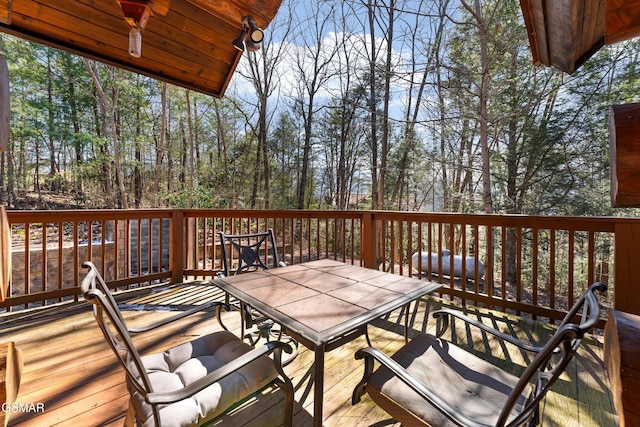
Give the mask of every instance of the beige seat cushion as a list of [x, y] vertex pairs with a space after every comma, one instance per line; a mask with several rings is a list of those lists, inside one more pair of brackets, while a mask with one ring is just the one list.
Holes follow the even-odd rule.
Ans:
[[[418, 336], [391, 357], [404, 367], [413, 376], [460, 412], [470, 418], [490, 425], [494, 425], [512, 389], [517, 382], [518, 378], [444, 340], [425, 334]], [[395, 376], [386, 367], [380, 367], [371, 377], [367, 386], [367, 392], [376, 403], [405, 426], [422, 425], [443, 426], [454, 426], [452, 422]], [[524, 404], [527, 396], [522, 396], [518, 403], [518, 408]]]
[[[173, 348], [165, 352], [141, 357], [155, 392], [179, 390], [253, 349], [248, 344], [244, 343], [231, 333], [226, 331], [219, 331]], [[266, 356], [262, 357], [189, 398], [176, 403], [164, 406], [160, 411], [163, 426], [187, 426], [198, 425], [217, 416], [242, 399], [256, 392], [274, 380], [278, 375], [274, 367], [273, 360]], [[147, 426], [154, 425], [151, 408], [128, 380], [128, 385], [137, 418]]]

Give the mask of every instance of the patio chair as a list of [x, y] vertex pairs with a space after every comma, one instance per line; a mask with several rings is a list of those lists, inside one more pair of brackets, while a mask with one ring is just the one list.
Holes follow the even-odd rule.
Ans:
[[[286, 263], [280, 261], [273, 230], [271, 228], [264, 232], [230, 235], [223, 232], [219, 232], [220, 243], [222, 252], [224, 275], [229, 276], [246, 272], [286, 266]], [[237, 251], [228, 251], [229, 246], [233, 247]]]
[[[95, 318], [106, 339], [126, 373], [126, 381], [130, 397], [125, 425], [156, 426], [196, 426], [218, 418], [249, 398], [274, 385], [280, 387], [285, 394], [284, 426], [291, 426], [293, 411], [293, 385], [281, 368], [281, 351], [292, 352], [287, 344], [273, 341], [254, 349], [227, 330], [218, 331], [158, 353], [141, 356], [132, 341], [131, 333], [149, 331], [204, 309], [219, 308], [220, 303], [210, 303], [142, 328], [128, 328], [115, 300], [100, 274], [91, 262], [85, 262], [84, 266], [90, 270], [81, 284], [85, 299], [92, 303]], [[268, 356], [273, 353], [273, 359]]]
[[[549, 341], [542, 347], [526, 345], [511, 337], [507, 338], [500, 332], [496, 336], [533, 353], [533, 359], [519, 378], [458, 346], [441, 338], [445, 328], [438, 329], [437, 336], [426, 334], [418, 335], [391, 357], [372, 347], [357, 350], [355, 359], [364, 359], [364, 377], [353, 391], [352, 404], [358, 403], [365, 392], [384, 410], [405, 426], [429, 425], [434, 426], [504, 426], [537, 425], [539, 404], [554, 383], [562, 373], [579, 348], [582, 338], [599, 320], [600, 308], [594, 292], [606, 290], [606, 286], [595, 282], [577, 301]], [[433, 313], [436, 318], [457, 317], [469, 324], [478, 326], [476, 322], [467, 322], [468, 318], [451, 310], [440, 310]], [[483, 331], [491, 333], [496, 330], [482, 326]], [[374, 372], [374, 360], [382, 365]], [[572, 323], [581, 310], [579, 323]]]
[[[218, 277], [222, 277], [286, 266], [284, 262], [280, 261], [273, 230], [271, 228], [264, 232], [230, 235], [219, 231], [219, 237], [222, 255], [224, 273], [219, 273]], [[282, 328], [274, 329], [274, 322], [270, 319], [253, 310], [244, 304], [240, 304], [240, 310], [242, 311], [244, 320], [242, 333], [254, 346], [262, 337], [268, 340], [272, 337], [289, 342], [294, 348], [294, 353], [283, 362], [286, 367], [297, 355], [299, 351], [299, 343], [292, 338], [283, 334]], [[255, 326], [254, 330], [245, 335], [244, 330], [249, 330]], [[229, 303], [228, 294], [225, 301]]]

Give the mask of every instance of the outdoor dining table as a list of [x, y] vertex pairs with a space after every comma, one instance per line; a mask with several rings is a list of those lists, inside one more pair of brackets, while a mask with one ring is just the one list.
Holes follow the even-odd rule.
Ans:
[[[322, 426], [323, 387], [324, 383], [324, 354], [364, 334], [368, 323], [440, 288], [438, 283], [389, 273], [332, 260], [324, 259], [278, 268], [215, 279], [214, 283], [227, 293], [273, 320], [283, 327], [286, 333], [314, 352], [314, 426]], [[405, 319], [405, 339], [407, 331], [408, 315]]]

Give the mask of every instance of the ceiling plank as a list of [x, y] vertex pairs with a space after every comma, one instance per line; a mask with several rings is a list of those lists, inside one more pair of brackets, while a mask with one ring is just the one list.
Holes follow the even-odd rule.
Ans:
[[9, 24], [11, 20], [11, 4], [12, 0], [0, 0], [0, 22], [5, 24]]
[[129, 70], [154, 78], [218, 97], [223, 96], [243, 53], [233, 48], [232, 41], [238, 36], [243, 16], [255, 16], [258, 24], [265, 28], [276, 14], [282, 0], [230, 0], [224, 1], [188, 0], [149, 0], [149, 5], [154, 12], [142, 33], [142, 54], [140, 58], [134, 58], [128, 54], [129, 32], [130, 26], [126, 23], [122, 9], [116, 0], [85, 0], [63, 1], [37, 0], [0, 0], [0, 14], [3, 6], [11, 15], [10, 23], [0, 23], [0, 31]]
[[190, 3], [208, 12], [229, 24], [235, 24], [236, 28], [241, 29], [241, 21], [246, 16], [251, 16], [259, 27], [266, 28], [276, 14], [282, 0], [264, 0], [260, 2], [260, 7], [255, 7], [250, 10], [247, 8], [249, 2], [246, 0], [186, 0]]
[[640, 0], [606, 0], [606, 6], [605, 29], [605, 36], [606, 44], [612, 44], [640, 36]]

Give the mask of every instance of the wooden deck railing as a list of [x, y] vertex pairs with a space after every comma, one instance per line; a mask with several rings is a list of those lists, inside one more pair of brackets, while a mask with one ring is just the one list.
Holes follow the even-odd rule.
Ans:
[[[79, 298], [79, 282], [85, 274], [81, 263], [88, 258], [99, 266], [111, 286], [122, 289], [164, 282], [180, 282], [186, 277], [208, 278], [222, 269], [217, 232], [242, 233], [274, 228], [281, 258], [289, 264], [327, 257], [405, 275], [426, 277], [443, 283], [442, 293], [463, 302], [535, 317], [558, 319], [585, 287], [596, 280], [609, 284], [608, 305], [624, 311], [640, 314], [640, 290], [634, 286], [634, 278], [640, 274], [640, 219], [615, 218], [543, 217], [373, 211], [161, 210], [14, 211], [8, 211], [13, 237], [13, 275], [8, 299], [0, 305], [0, 309], [11, 310]], [[459, 259], [467, 267], [453, 274], [447, 269]], [[413, 257], [418, 251], [426, 255]]]

